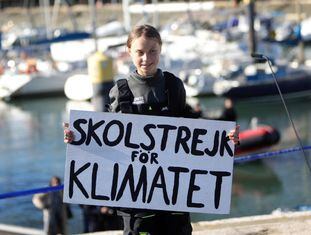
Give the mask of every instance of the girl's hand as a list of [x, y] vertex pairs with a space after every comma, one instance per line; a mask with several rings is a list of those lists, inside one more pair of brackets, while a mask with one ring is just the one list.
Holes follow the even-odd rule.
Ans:
[[235, 129], [230, 131], [228, 135], [229, 139], [233, 141], [235, 145], [239, 145], [240, 144], [239, 137], [239, 133], [240, 125], [236, 125]]
[[64, 143], [71, 143], [73, 140], [73, 133], [69, 128], [69, 124], [67, 123], [63, 123], [64, 135]]

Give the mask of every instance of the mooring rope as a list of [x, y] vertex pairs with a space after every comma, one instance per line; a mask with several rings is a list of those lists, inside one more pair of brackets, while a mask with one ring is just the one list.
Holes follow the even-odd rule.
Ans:
[[[234, 159], [234, 164], [239, 164], [258, 160], [272, 157], [282, 155], [282, 154], [294, 152], [303, 150], [300, 148], [302, 147], [293, 147], [291, 148], [283, 149], [275, 151], [256, 154], [252, 154], [243, 156], [239, 156]], [[2, 199], [15, 197], [22, 196], [31, 195], [39, 193], [45, 193], [55, 191], [63, 190], [64, 186], [65, 185], [58, 185], [60, 186], [46, 187], [38, 188], [27, 190], [18, 191], [1, 194], [0, 195], [0, 200]], [[306, 150], [310, 150], [311, 146], [304, 146], [303, 149]]]
[[[239, 157], [237, 157], [234, 159], [234, 163], [236, 163], [236, 164], [248, 162], [271, 157], [276, 156], [283, 154], [293, 152], [300, 151], [302, 150], [301, 147], [293, 147], [291, 148], [283, 149], [275, 151], [262, 153], [256, 154], [252, 154]], [[310, 150], [311, 148], [311, 146], [304, 146], [303, 149], [306, 150]]]
[[45, 193], [49, 192], [62, 190], [64, 186], [63, 185], [59, 185], [59, 186], [46, 187], [33, 189], [28, 190], [18, 191], [1, 194], [0, 195], [0, 199], [10, 198], [15, 197], [22, 196], [31, 195], [39, 193]]

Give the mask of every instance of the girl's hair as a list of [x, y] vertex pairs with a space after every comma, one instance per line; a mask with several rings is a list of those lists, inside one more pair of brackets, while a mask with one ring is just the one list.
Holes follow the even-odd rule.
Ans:
[[162, 45], [162, 40], [160, 35], [156, 28], [150, 25], [139, 25], [141, 26], [136, 26], [131, 32], [128, 37], [127, 43], [127, 47], [130, 48], [131, 48], [132, 42], [133, 40], [138, 38], [142, 36], [149, 38], [151, 38], [156, 39], [160, 46]]

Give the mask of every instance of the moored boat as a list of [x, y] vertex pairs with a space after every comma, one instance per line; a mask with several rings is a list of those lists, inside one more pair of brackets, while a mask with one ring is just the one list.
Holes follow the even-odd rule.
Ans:
[[77, 67], [78, 68], [70, 68], [70, 65], [66, 65], [61, 69], [57, 69], [53, 68], [47, 63], [43, 63], [42, 67], [36, 65], [34, 69], [30, 70], [28, 69], [25, 71], [5, 71], [0, 77], [0, 99], [7, 100], [19, 97], [49, 96], [52, 95], [64, 95], [64, 86], [66, 81], [68, 77], [74, 74], [83, 72], [85, 69]]
[[280, 139], [280, 135], [278, 130], [272, 127], [267, 125], [263, 125], [252, 129], [248, 129], [240, 132], [239, 137], [240, 141], [240, 145], [236, 146], [235, 154], [238, 155], [244, 154], [261, 150], [265, 148], [270, 147], [278, 143]]
[[[226, 80], [217, 82], [214, 87], [214, 90], [217, 95], [221, 95], [235, 100], [240, 99], [245, 99], [263, 97], [268, 97], [278, 95], [278, 90], [275, 82], [271, 73], [267, 71], [267, 66], [265, 70], [261, 70], [257, 68], [251, 68], [255, 71], [251, 74], [245, 74], [247, 69], [252, 67], [256, 67], [256, 65], [249, 65], [249, 67], [244, 70], [244, 74], [235, 80], [227, 82]], [[288, 96], [297, 97], [303, 96], [310, 95], [311, 87], [311, 74], [310, 70], [302, 68], [296, 69], [289, 68], [289, 66], [278, 66], [273, 69], [276, 69], [275, 76], [280, 89], [283, 94]], [[231, 82], [235, 81], [236, 83]]]

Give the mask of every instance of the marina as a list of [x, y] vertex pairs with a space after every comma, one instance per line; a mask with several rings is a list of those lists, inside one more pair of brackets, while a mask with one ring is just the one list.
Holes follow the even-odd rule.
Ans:
[[[311, 46], [306, 44], [303, 50], [305, 59], [304, 63], [299, 65], [296, 55], [299, 46], [274, 44], [282, 42], [260, 41], [257, 50], [278, 63], [273, 65], [290, 113], [305, 150], [306, 156], [302, 152], [273, 81], [271, 72], [267, 63], [255, 64], [246, 49], [245, 32], [233, 30], [224, 34], [216, 33], [230, 24], [218, 24], [208, 27], [201, 22], [190, 22], [191, 16], [181, 17], [188, 11], [182, 3], [182, 10], [171, 11], [173, 18], [179, 18], [171, 24], [166, 8], [161, 5], [159, 9], [164, 16], [157, 22], [156, 12], [149, 6], [144, 9], [151, 15], [143, 20], [164, 25], [161, 32], [164, 38], [161, 68], [166, 68], [181, 78], [186, 86], [188, 103], [193, 107], [199, 105], [203, 114], [211, 118], [219, 116], [223, 108], [225, 97], [233, 98], [237, 114], [237, 121], [244, 136], [269, 139], [263, 146], [246, 148], [244, 152], [242, 139], [240, 151], [237, 147], [233, 178], [230, 215], [191, 213], [191, 219], [194, 229], [194, 234], [218, 233], [243, 234], [247, 232], [277, 234], [278, 229], [286, 235], [286, 230], [299, 234], [306, 234], [306, 225], [310, 224], [311, 191], [309, 162], [311, 162], [310, 150], [311, 140]], [[129, 58], [125, 55], [126, 25], [121, 24], [123, 15], [121, 5], [115, 6], [111, 4], [111, 12], [115, 12], [118, 19], [109, 25], [106, 14], [98, 15], [98, 25], [103, 24], [97, 28], [98, 39], [96, 43], [90, 38], [90, 31], [80, 30], [82, 37], [67, 41], [49, 41], [54, 58], [51, 63], [38, 57], [36, 67], [39, 71], [30, 71], [18, 73], [18, 59], [13, 65], [4, 58], [13, 59], [17, 54], [11, 54], [13, 48], [0, 52], [0, 141], [1, 160], [0, 169], [0, 195], [39, 188], [47, 187], [50, 178], [55, 175], [64, 180], [66, 145], [63, 141], [63, 122], [69, 122], [69, 109], [95, 110], [90, 101], [93, 95], [88, 75], [87, 58], [95, 48], [112, 57], [117, 66], [116, 80], [129, 72], [132, 68], [129, 63]], [[29, 234], [42, 234], [42, 211], [37, 209], [32, 202], [32, 194], [0, 199], [0, 234], [10, 234], [10, 229], [26, 228]], [[81, 208], [76, 204], [72, 204], [73, 217], [68, 221], [70, 234], [80, 234], [83, 230], [83, 220]], [[205, 5], [192, 5], [193, 15], [199, 18], [201, 10], [208, 11], [211, 15], [229, 11], [221, 5], [225, 2], [221, 1], [217, 6], [211, 1]], [[130, 6], [132, 22], [138, 22], [142, 11], [141, 5]], [[89, 14], [86, 6], [77, 5], [72, 8], [85, 17], [76, 21], [85, 21]], [[295, 218], [292, 226], [296, 226], [297, 230], [283, 229], [290, 219]], [[247, 76], [254, 82], [259, 82], [258, 86], [244, 81]], [[238, 162], [239, 157], [247, 157], [253, 161]], [[308, 31], [304, 30], [304, 40], [308, 42]], [[258, 11], [267, 5], [258, 5]], [[283, 72], [290, 67], [291, 73]], [[194, 29], [192, 23], [200, 25]], [[12, 234], [23, 234], [23, 232], [12, 232]], [[257, 136], [260, 132], [268, 135]], [[33, 9], [33, 14], [37, 14], [37, 9]], [[209, 32], [212, 27], [216, 32]], [[306, 10], [311, 4], [306, 4]], [[238, 41], [233, 40], [238, 35]], [[257, 131], [255, 134], [247, 131]]]

